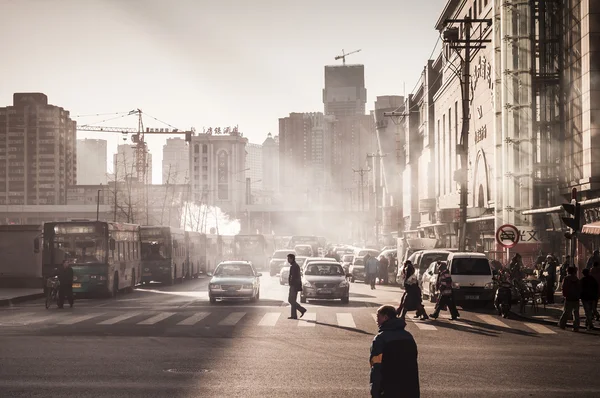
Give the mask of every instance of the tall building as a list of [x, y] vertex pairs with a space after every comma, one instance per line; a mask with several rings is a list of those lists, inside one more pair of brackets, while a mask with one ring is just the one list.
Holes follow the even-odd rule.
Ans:
[[250, 187], [251, 191], [261, 191], [263, 187], [263, 148], [261, 144], [256, 144], [248, 143], [246, 146], [246, 168], [250, 169], [245, 173], [246, 178], [250, 178]]
[[98, 185], [107, 183], [107, 141], [98, 139], [79, 139], [77, 142], [77, 185]]
[[279, 190], [279, 136], [273, 138], [270, 132], [262, 145], [262, 162], [263, 178], [262, 186], [265, 191], [269, 191], [276, 194]]
[[[136, 158], [136, 146], [134, 145], [125, 144], [117, 146], [117, 153], [113, 155], [113, 169], [114, 179], [118, 181], [124, 181], [133, 179], [137, 179]], [[146, 157], [147, 161], [147, 180], [148, 184], [152, 184], [152, 154], [148, 152]]]
[[69, 111], [57, 106], [49, 105], [47, 95], [40, 93], [14, 93], [13, 98], [13, 105], [0, 108], [0, 204], [31, 205], [53, 205], [66, 204], [67, 194], [67, 186], [75, 184], [77, 175], [76, 136], [76, 122], [70, 119]]
[[319, 112], [311, 113], [292, 113], [287, 117], [279, 119], [279, 152], [280, 190], [287, 192], [293, 192], [298, 196], [304, 194], [306, 203], [324, 200], [324, 194], [331, 193], [332, 175], [332, 162], [334, 122], [333, 116], [325, 116]]
[[337, 65], [335, 66], [325, 66], [325, 87], [323, 90], [323, 96], [324, 110], [326, 115], [333, 115], [337, 118], [345, 116], [357, 115], [364, 115], [367, 98], [367, 91], [365, 87], [364, 69], [364, 65]]
[[190, 153], [190, 165], [192, 198], [194, 202], [216, 206], [227, 212], [236, 216], [241, 207], [245, 203], [246, 185], [244, 178], [246, 170], [246, 146], [248, 142], [236, 128], [231, 129], [227, 128], [223, 134], [212, 134], [212, 128], [207, 132], [193, 136], [189, 149]]
[[162, 175], [162, 184], [186, 184], [189, 177], [189, 149], [185, 140], [181, 138], [168, 138], [163, 146]]

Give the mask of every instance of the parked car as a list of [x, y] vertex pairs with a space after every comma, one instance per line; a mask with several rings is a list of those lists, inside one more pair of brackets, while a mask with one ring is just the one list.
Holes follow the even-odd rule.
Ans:
[[215, 270], [213, 274], [207, 274], [212, 277], [209, 283], [209, 295], [210, 303], [216, 303], [217, 299], [249, 299], [256, 302], [260, 297], [260, 278], [262, 274], [256, 271], [252, 264], [246, 261], [226, 261], [220, 263]]

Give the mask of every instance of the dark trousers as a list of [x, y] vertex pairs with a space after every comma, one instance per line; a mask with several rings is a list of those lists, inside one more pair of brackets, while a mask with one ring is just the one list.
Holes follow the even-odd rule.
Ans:
[[303, 313], [307, 310], [297, 302], [297, 297], [298, 291], [294, 286], [290, 286], [289, 291], [288, 301], [291, 307], [291, 317], [293, 318], [297, 318], [297, 311]]
[[71, 283], [67, 285], [61, 284], [59, 288], [58, 306], [63, 307], [65, 299], [66, 298], [71, 307], [72, 305], [73, 307], [74, 300], [72, 287]]
[[567, 323], [568, 318], [573, 314], [573, 329], [578, 330], [580, 325], [579, 306], [579, 300], [574, 300], [570, 301], [565, 299], [563, 312], [559, 320], [559, 327], [565, 328]]
[[440, 294], [437, 301], [433, 315], [433, 317], [438, 317], [440, 312], [443, 308], [447, 306], [447, 307], [450, 312], [452, 318], [459, 318], [459, 313], [457, 309], [452, 295], [444, 295]]
[[377, 276], [377, 274], [367, 274], [367, 278], [371, 287], [371, 289], [375, 289], [376, 280]]
[[547, 279], [546, 290], [546, 300], [548, 304], [553, 304], [554, 302], [555, 285], [555, 281], [552, 277]]
[[596, 302], [593, 300], [581, 300], [585, 312], [586, 322], [585, 321], [586, 327], [593, 327], [594, 310], [593, 306]]

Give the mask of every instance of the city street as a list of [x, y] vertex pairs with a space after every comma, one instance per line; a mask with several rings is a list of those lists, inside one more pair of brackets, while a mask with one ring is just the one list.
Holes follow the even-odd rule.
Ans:
[[[208, 303], [207, 292], [208, 277], [169, 287], [159, 285], [140, 288], [115, 300], [81, 300], [71, 309], [45, 309], [42, 299], [0, 309], [0, 397], [145, 397], [368, 397], [369, 345], [377, 329], [373, 316], [379, 304], [397, 304], [402, 293], [398, 287], [379, 286], [373, 291], [363, 283], [352, 283], [350, 303], [346, 305], [336, 302], [308, 302], [308, 313], [300, 320], [288, 320], [287, 286], [280, 286], [277, 278], [263, 276], [261, 280], [261, 300], [256, 303]], [[488, 310], [475, 312], [461, 310], [461, 322], [450, 322], [446, 312], [436, 321], [414, 322], [411, 313], [407, 328], [418, 343], [421, 389], [423, 397], [480, 397], [485, 396], [524, 397], [600, 396], [600, 382], [595, 365], [600, 357], [600, 342], [597, 336], [509, 319], [501, 319]]]

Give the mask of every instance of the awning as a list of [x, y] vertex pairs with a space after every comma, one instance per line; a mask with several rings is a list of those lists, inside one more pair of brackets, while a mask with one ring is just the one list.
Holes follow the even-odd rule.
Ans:
[[472, 223], [488, 221], [493, 221], [495, 220], [495, 216], [491, 215], [493, 216], [487, 216], [476, 218], [467, 219], [466, 222], [468, 223]]
[[600, 221], [599, 221], [583, 225], [582, 229], [582, 233], [585, 234], [596, 235], [600, 235]]

